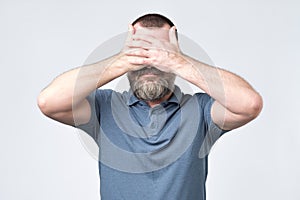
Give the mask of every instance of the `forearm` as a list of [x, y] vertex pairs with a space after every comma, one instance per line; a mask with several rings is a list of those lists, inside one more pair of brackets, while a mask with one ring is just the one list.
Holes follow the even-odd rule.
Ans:
[[70, 110], [78, 105], [93, 91], [127, 72], [127, 69], [123, 66], [117, 65], [115, 61], [117, 57], [116, 55], [105, 60], [89, 65], [73, 69], [60, 75], [52, 81], [49, 86], [44, 89], [39, 96], [39, 104], [42, 104], [42, 106], [46, 112], [59, 112]]
[[176, 73], [183, 78], [188, 81], [200, 88], [208, 94], [222, 105], [228, 110], [233, 113], [238, 114], [247, 114], [255, 112], [256, 109], [258, 113], [261, 108], [256, 108], [257, 99], [261, 98], [259, 94], [243, 79], [239, 76], [228, 71], [205, 64], [187, 56], [183, 55], [183, 59], [181, 62], [184, 64], [179, 65]]

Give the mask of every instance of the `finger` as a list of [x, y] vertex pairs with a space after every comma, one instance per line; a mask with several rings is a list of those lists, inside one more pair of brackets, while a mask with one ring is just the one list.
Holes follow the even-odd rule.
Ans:
[[146, 49], [146, 50], [150, 48], [152, 45], [147, 42], [140, 40], [133, 40], [129, 41], [126, 45], [130, 48], [139, 48]]
[[174, 45], [178, 46], [177, 31], [176, 27], [174, 26], [172, 26], [169, 31], [169, 37], [170, 43], [174, 44]]
[[147, 58], [150, 57], [150, 52], [146, 50], [142, 49], [134, 49], [136, 50], [128, 51], [126, 52], [125, 55], [130, 56], [134, 56]]
[[146, 63], [146, 58], [142, 57], [132, 56], [128, 56], [127, 59], [128, 62], [133, 65], [142, 65]]
[[150, 44], [154, 43], [157, 39], [152, 36], [143, 34], [136, 34], [132, 36], [132, 39], [138, 41], [142, 41], [146, 42]]

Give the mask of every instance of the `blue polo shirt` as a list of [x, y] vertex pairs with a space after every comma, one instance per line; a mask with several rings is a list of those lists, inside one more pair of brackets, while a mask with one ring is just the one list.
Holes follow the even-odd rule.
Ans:
[[170, 99], [152, 108], [135, 97], [131, 91], [121, 93], [110, 90], [96, 90], [88, 99], [91, 106], [92, 116], [88, 124], [77, 126], [88, 133], [95, 141], [99, 147], [99, 160], [100, 192], [101, 200], [205, 200], [205, 183], [207, 175], [207, 158], [210, 149], [216, 140], [225, 132], [216, 126], [212, 121], [210, 111], [214, 100], [208, 95], [204, 93], [197, 93], [193, 95], [183, 94], [177, 86]]

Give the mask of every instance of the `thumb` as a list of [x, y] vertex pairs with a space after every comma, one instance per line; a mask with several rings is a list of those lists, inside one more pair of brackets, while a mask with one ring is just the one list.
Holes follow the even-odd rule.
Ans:
[[132, 37], [135, 32], [135, 30], [133, 26], [131, 25], [133, 24], [129, 24], [128, 27], [128, 32], [126, 41], [129, 41]]
[[129, 24], [128, 27], [127, 37], [126, 37], [124, 45], [121, 51], [124, 52], [128, 50], [127, 46], [129, 46], [127, 45], [131, 42], [134, 32], [135, 34], [135, 30], [133, 26], [131, 25], [133, 24]]
[[177, 30], [175, 26], [172, 26], [169, 31], [169, 37], [170, 43], [175, 44], [177, 47], [178, 45]]

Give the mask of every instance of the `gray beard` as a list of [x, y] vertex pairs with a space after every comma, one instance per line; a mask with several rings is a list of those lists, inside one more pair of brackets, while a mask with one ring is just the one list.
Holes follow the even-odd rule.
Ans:
[[158, 100], [162, 98], [166, 95], [171, 92], [171, 90], [167, 81], [168, 80], [161, 79], [157, 80], [146, 80], [140, 81], [142, 80], [137, 81], [130, 85], [136, 97], [142, 100], [147, 101], [154, 101]]

